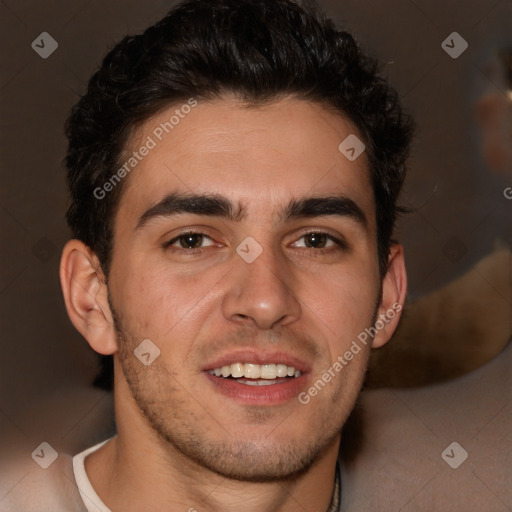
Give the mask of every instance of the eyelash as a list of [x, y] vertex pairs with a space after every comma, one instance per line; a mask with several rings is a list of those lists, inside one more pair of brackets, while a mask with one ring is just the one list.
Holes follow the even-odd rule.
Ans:
[[313, 234], [318, 235], [325, 235], [328, 241], [333, 241], [336, 247], [316, 248], [311, 248], [305, 247], [304, 249], [308, 250], [316, 254], [321, 254], [331, 252], [334, 250], [347, 250], [348, 247], [344, 240], [336, 237], [325, 232], [317, 230], [313, 230], [302, 234], [296, 241]]
[[[302, 249], [308, 250], [316, 254], [321, 254], [335, 250], [347, 250], [348, 246], [343, 240], [322, 231], [314, 230], [302, 234], [294, 243], [303, 238], [313, 234], [326, 236], [327, 240], [334, 242], [337, 247], [317, 248], [319, 249], [306, 247]], [[174, 243], [178, 242], [180, 238], [189, 235], [197, 235], [202, 236], [214, 241], [212, 237], [203, 232], [190, 230], [182, 233], [162, 245], [164, 249], [172, 248], [176, 253], [191, 255], [201, 254], [205, 248], [190, 249], [178, 247], [171, 247]]]
[[181, 233], [169, 241], [163, 244], [163, 248], [166, 249], [172, 248], [172, 250], [181, 254], [185, 254], [190, 255], [199, 254], [203, 252], [204, 248], [194, 249], [189, 249], [178, 247], [172, 247], [173, 244], [179, 241], [179, 239], [188, 235], [197, 235], [205, 237], [213, 241], [213, 238], [207, 234], [203, 232], [190, 230], [191, 231], [186, 231]]

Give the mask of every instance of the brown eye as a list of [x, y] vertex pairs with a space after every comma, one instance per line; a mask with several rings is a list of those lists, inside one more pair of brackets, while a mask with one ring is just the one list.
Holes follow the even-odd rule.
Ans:
[[214, 241], [208, 236], [204, 234], [200, 233], [191, 232], [189, 233], [184, 233], [173, 239], [164, 245], [164, 247], [173, 247], [177, 249], [191, 250], [200, 249], [204, 248], [208, 246], [214, 245]]
[[203, 235], [194, 233], [182, 235], [177, 239], [181, 248], [195, 249], [201, 247], [203, 240]]
[[342, 240], [323, 232], [311, 232], [302, 235], [297, 241], [292, 244], [292, 246], [298, 248], [311, 249], [320, 251], [324, 249], [328, 250], [343, 249], [347, 248], [346, 244]]
[[310, 233], [304, 236], [305, 246], [309, 248], [325, 248], [329, 238], [326, 234], [322, 233]]

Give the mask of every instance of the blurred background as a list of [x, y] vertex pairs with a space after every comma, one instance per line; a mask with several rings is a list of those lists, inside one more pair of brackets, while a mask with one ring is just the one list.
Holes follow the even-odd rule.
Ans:
[[[486, 364], [506, 346], [512, 330], [511, 310], [512, 298], [510, 244], [512, 233], [512, 124], [512, 1], [389, 0], [385, 1], [324, 0], [319, 3], [344, 28], [353, 33], [361, 44], [383, 63], [383, 73], [399, 93], [406, 108], [415, 118], [418, 126], [403, 202], [414, 210], [399, 221], [397, 235], [405, 247], [409, 278], [409, 305], [396, 339], [374, 357], [367, 386], [415, 387], [454, 378]], [[89, 427], [101, 418], [111, 425], [111, 396], [90, 386], [97, 372], [97, 359], [69, 321], [61, 297], [58, 270], [61, 249], [69, 236], [64, 217], [67, 204], [63, 160], [66, 151], [63, 123], [107, 50], [126, 34], [138, 32], [161, 18], [174, 2], [159, 0], [64, 1], [2, 0], [0, 8], [1, 59], [0, 63], [1, 155], [0, 223], [2, 235], [0, 275], [1, 328], [0, 391], [0, 451], [19, 446], [34, 448], [44, 439], [60, 450], [75, 451], [77, 436], [83, 440], [84, 447], [105, 438]], [[59, 44], [53, 53], [44, 59], [31, 45], [45, 31]], [[23, 475], [22, 470], [0, 480], [0, 500]]]

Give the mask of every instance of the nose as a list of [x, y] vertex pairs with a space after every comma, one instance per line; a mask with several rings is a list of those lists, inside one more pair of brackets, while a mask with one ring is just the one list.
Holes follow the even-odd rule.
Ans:
[[279, 262], [275, 254], [270, 254], [270, 250], [265, 250], [261, 256], [250, 264], [238, 258], [231, 272], [225, 277], [230, 281], [223, 300], [223, 313], [226, 319], [240, 325], [251, 325], [263, 330], [288, 325], [298, 320], [301, 315], [301, 304], [293, 291], [293, 277], [284, 264]]

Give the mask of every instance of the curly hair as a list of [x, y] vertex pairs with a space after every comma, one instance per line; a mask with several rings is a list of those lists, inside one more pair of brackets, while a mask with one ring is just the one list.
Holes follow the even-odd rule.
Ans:
[[249, 105], [261, 105], [288, 96], [315, 102], [348, 118], [356, 127], [363, 138], [370, 164], [371, 181], [375, 198], [379, 268], [382, 276], [386, 273], [391, 239], [398, 208], [397, 201], [405, 176], [405, 165], [412, 132], [412, 119], [404, 114], [395, 93], [379, 75], [376, 61], [363, 53], [350, 34], [340, 29], [311, 3], [302, 5], [291, 0], [186, 0], [173, 8], [166, 17], [139, 35], [125, 37], [106, 55], [100, 68], [91, 78], [86, 93], [74, 107], [66, 125], [66, 132], [69, 142], [66, 160], [71, 201], [66, 217], [74, 236], [91, 248], [98, 257], [104, 273], [108, 278], [113, 244], [113, 222], [126, 179], [101, 199], [93, 192], [108, 180], [121, 163], [121, 156], [133, 132], [145, 121], [170, 105], [193, 97], [198, 100], [214, 100], [230, 93]]

